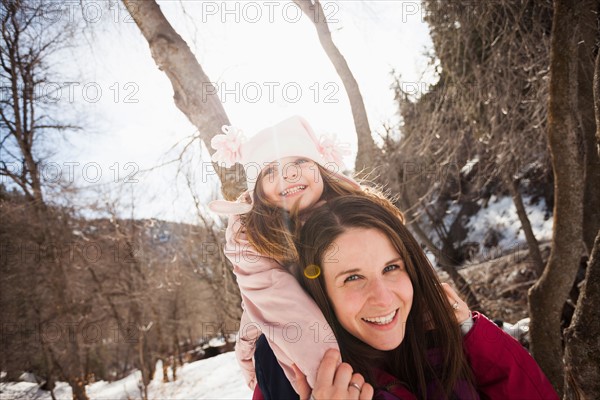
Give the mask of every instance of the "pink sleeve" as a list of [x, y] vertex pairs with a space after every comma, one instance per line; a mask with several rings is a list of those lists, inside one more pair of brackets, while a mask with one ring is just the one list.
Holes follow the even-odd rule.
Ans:
[[524, 349], [522, 345], [484, 316], [478, 313], [474, 313], [474, 326], [464, 338], [464, 350], [476, 380], [477, 389], [485, 398], [500, 399], [559, 399], [553, 387], [531, 355]]
[[[291, 384], [295, 387], [295, 375], [291, 367], [294, 363], [307, 377], [309, 385], [314, 386], [317, 370], [326, 350], [332, 348], [339, 349], [332, 331], [318, 307], [291, 273], [273, 259], [259, 254], [247, 241], [245, 234], [237, 234], [241, 227], [239, 216], [232, 216], [229, 220], [226, 236], [225, 254], [232, 263], [245, 307], [249, 319], [262, 330]], [[244, 336], [244, 324], [240, 328], [240, 337]]]
[[235, 355], [247, 384], [250, 389], [254, 390], [256, 386], [256, 376], [253, 357], [257, 340], [261, 333], [249, 319], [248, 314], [244, 311], [241, 316], [239, 336], [235, 348]]

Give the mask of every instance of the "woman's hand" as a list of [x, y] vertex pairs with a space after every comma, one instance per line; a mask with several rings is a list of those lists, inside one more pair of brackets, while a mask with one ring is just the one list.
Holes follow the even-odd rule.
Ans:
[[452, 288], [451, 286], [446, 283], [441, 284], [445, 292], [449, 302], [453, 309], [457, 320], [460, 325], [467, 320], [471, 316], [470, 311], [468, 306], [458, 295]]
[[300, 392], [300, 400], [307, 400], [310, 398], [318, 400], [323, 399], [349, 399], [368, 400], [372, 399], [374, 393], [373, 388], [370, 384], [366, 383], [362, 375], [357, 373], [353, 373], [353, 369], [349, 364], [345, 363], [340, 364], [341, 358], [339, 351], [330, 349], [326, 352], [318, 370], [314, 389], [311, 397], [311, 392], [305, 376], [295, 365], [294, 368], [296, 375], [296, 385]]

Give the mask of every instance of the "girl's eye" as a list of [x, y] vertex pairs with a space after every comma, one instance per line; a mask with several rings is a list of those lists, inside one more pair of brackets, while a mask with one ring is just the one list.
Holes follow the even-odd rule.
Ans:
[[355, 274], [353, 275], [351, 275], [347, 277], [344, 281], [344, 283], [354, 281], [359, 279], [359, 276]]
[[268, 177], [272, 177], [275, 172], [275, 169], [272, 167], [268, 167], [264, 169], [262, 173], [263, 174], [263, 178]]
[[394, 265], [390, 265], [385, 267], [383, 271], [384, 273], [400, 269], [400, 266], [395, 264]]
[[299, 164], [300, 164], [308, 162], [308, 160], [304, 159], [299, 159], [294, 163]]

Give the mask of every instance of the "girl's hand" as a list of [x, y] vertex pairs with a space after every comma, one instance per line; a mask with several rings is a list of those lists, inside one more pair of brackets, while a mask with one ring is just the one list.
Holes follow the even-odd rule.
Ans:
[[457, 320], [459, 324], [463, 323], [468, 319], [470, 315], [470, 311], [468, 306], [458, 295], [446, 282], [441, 284], [445, 292], [449, 302], [453, 309]]
[[311, 389], [307, 381], [306, 377], [295, 364], [292, 365], [296, 378], [296, 387], [298, 390], [300, 400], [309, 400], [311, 393]]
[[310, 396], [310, 388], [307, 383], [304, 375], [294, 366], [297, 379], [297, 386], [302, 393], [300, 393], [300, 400], [308, 400], [309, 398], [317, 400], [326, 399], [337, 399], [368, 400], [372, 399], [374, 391], [372, 386], [364, 381], [363, 375], [354, 372], [350, 364], [344, 363], [339, 364], [342, 359], [338, 350], [328, 350], [325, 354], [318, 371], [314, 390]]

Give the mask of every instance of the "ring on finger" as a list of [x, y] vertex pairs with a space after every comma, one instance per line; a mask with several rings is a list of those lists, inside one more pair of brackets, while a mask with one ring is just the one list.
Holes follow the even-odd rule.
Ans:
[[457, 309], [459, 308], [459, 303], [460, 302], [456, 301], [455, 302], [452, 306], [452, 308], [456, 310]]
[[352, 387], [356, 388], [360, 393], [361, 390], [361, 385], [360, 387], [357, 383], [353, 382], [350, 382], [348, 388]]

